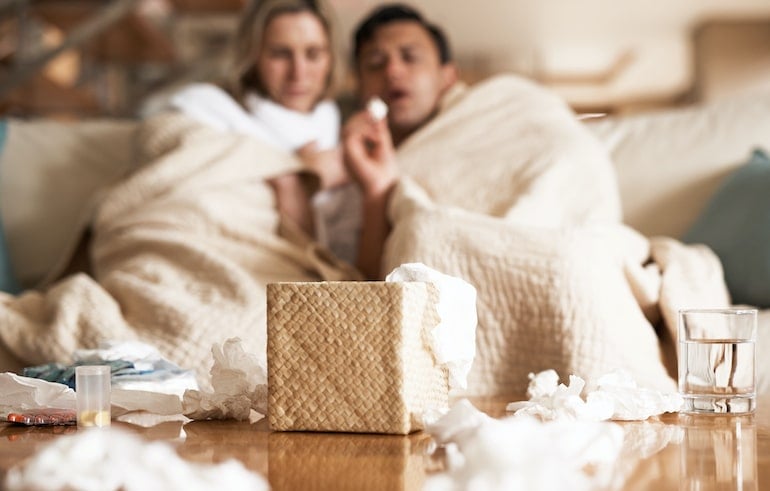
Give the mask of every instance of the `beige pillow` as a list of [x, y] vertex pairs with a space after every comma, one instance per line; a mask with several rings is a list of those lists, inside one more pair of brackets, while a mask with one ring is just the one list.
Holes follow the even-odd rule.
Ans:
[[27, 288], [41, 285], [47, 281], [66, 264], [93, 212], [93, 208], [101, 193], [127, 172], [132, 162], [134, 122], [127, 120], [93, 120], [85, 122], [58, 122], [47, 120], [23, 120], [9, 119], [7, 126], [7, 140], [0, 156], [0, 210], [13, 270], [21, 285]]
[[608, 147], [616, 167], [625, 222], [647, 236], [662, 235], [681, 238], [690, 227], [720, 183], [729, 173], [744, 162], [752, 149], [759, 146], [770, 150], [770, 92], [756, 92], [727, 100], [683, 109], [609, 118], [585, 123]]

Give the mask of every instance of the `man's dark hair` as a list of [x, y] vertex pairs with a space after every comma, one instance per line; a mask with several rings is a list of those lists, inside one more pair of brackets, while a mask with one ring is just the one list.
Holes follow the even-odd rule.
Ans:
[[389, 4], [378, 8], [361, 21], [354, 34], [354, 62], [358, 60], [363, 45], [373, 39], [378, 29], [383, 26], [394, 22], [409, 21], [418, 23], [427, 31], [437, 48], [441, 65], [447, 64], [453, 60], [448, 40], [441, 28], [427, 21], [418, 11], [411, 7], [403, 4]]

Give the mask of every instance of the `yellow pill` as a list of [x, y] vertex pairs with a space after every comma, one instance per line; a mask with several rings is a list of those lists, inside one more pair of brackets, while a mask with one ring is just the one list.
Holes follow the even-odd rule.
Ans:
[[109, 426], [111, 423], [110, 411], [81, 411], [78, 416], [78, 426], [88, 427], [95, 426], [100, 427]]

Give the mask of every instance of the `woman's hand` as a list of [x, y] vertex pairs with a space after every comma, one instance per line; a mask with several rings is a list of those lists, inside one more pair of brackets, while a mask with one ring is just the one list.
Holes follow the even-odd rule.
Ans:
[[306, 187], [302, 180], [302, 175], [295, 173], [278, 176], [270, 179], [266, 181], [272, 188], [274, 192], [276, 201], [276, 206], [282, 218], [287, 218], [306, 233], [309, 236], [314, 236], [314, 227], [310, 203], [310, 197], [307, 192]]
[[311, 142], [298, 149], [297, 153], [307, 169], [313, 172], [319, 177], [321, 189], [329, 189], [349, 182], [350, 178], [344, 164], [341, 150], [338, 146], [330, 150], [319, 151], [316, 142]]

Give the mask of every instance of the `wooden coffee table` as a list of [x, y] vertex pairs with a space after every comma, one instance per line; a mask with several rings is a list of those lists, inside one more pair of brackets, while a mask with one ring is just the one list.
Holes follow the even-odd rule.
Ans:
[[[120, 423], [114, 423], [151, 440], [165, 440], [175, 446], [182, 457], [193, 462], [214, 463], [233, 458], [267, 478], [274, 490], [316, 489], [419, 490], [429, 474], [441, 471], [444, 465], [440, 452], [431, 454], [432, 442], [430, 436], [423, 433], [401, 436], [357, 434], [271, 432], [265, 419], [255, 423], [228, 421], [198, 421], [184, 424], [173, 422], [146, 428]], [[623, 455], [616, 467], [626, 490], [687, 490], [732, 489], [755, 490], [770, 489], [770, 397], [759, 398], [757, 413], [749, 417], [699, 416], [669, 414], [643, 422], [620, 423], [628, 430]], [[0, 475], [28, 458], [45, 445], [63, 435], [79, 431], [74, 427], [24, 427], [0, 423]], [[506, 403], [520, 398], [473, 399], [475, 405], [492, 416], [503, 416]]]

